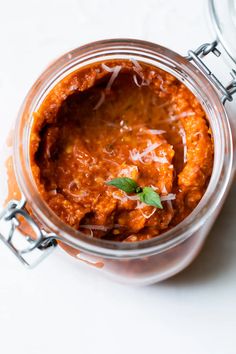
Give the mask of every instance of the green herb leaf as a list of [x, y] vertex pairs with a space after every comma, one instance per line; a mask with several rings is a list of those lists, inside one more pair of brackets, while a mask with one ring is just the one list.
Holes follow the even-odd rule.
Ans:
[[145, 187], [143, 188], [138, 185], [135, 181], [130, 178], [126, 177], [121, 177], [123, 178], [115, 178], [105, 184], [116, 187], [120, 189], [129, 194], [130, 193], [136, 193], [139, 197], [140, 201], [148, 205], [149, 205], [153, 206], [157, 208], [164, 209], [163, 208], [159, 194], [155, 192], [153, 188], [149, 187]]
[[158, 208], [163, 209], [163, 207], [161, 203], [161, 200], [159, 194], [155, 192], [153, 188], [149, 187], [144, 187], [142, 192], [138, 194], [139, 197], [141, 202], [145, 203], [145, 204], [153, 206]]
[[127, 177], [124, 177], [120, 178], [115, 178], [105, 184], [110, 185], [116, 187], [119, 189], [120, 189], [127, 193], [135, 193], [137, 188], [139, 187], [137, 183], [133, 180]]

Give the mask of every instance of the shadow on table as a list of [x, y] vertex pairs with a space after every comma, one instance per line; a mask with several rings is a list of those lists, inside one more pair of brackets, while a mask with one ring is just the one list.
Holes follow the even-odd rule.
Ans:
[[214, 278], [221, 276], [234, 268], [236, 271], [236, 183], [234, 182], [223, 208], [206, 241], [201, 252], [194, 262], [187, 268], [177, 275], [161, 283], [164, 285], [176, 286], [181, 285], [192, 285], [198, 283], [208, 282]]

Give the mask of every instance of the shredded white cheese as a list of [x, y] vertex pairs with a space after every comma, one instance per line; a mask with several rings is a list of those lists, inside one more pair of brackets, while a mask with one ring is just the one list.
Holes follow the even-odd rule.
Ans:
[[155, 207], [152, 212], [148, 214], [144, 213], [142, 210], [141, 208], [140, 211], [144, 218], [148, 219], [155, 213], [156, 209]]
[[94, 110], [96, 110], [104, 103], [105, 99], [105, 93], [103, 90], [101, 93], [101, 96], [97, 103], [93, 109]]
[[57, 190], [55, 189], [51, 190], [48, 192], [50, 195], [57, 195]]
[[122, 196], [118, 195], [114, 192], [112, 194], [113, 198], [119, 200], [123, 202], [127, 201], [127, 197], [126, 196], [120, 197]]
[[110, 90], [112, 86], [113, 83], [117, 77], [122, 67], [120, 66], [116, 66], [114, 69], [113, 73], [112, 74], [106, 87], [106, 90]]
[[161, 157], [154, 155], [153, 154], [152, 160], [155, 162], [162, 163], [160, 164], [168, 163], [169, 162], [166, 157]]
[[109, 91], [111, 89], [112, 85], [117, 77], [119, 73], [122, 68], [122, 66], [116, 66], [111, 68], [106, 65], [107, 64], [102, 63], [101, 65], [103, 69], [111, 73], [112, 73], [112, 74], [107, 84], [106, 89], [107, 90]]
[[149, 132], [153, 135], [160, 135], [166, 133], [166, 131], [164, 130], [150, 129], [149, 128]]
[[122, 196], [118, 195], [114, 192], [112, 194], [113, 198], [119, 200], [123, 202], [125, 202], [129, 200], [134, 201], [138, 201], [139, 199], [140, 198], [136, 195], [132, 196], [126, 195]]
[[142, 202], [138, 202], [136, 208], [134, 209], [141, 209], [145, 207], [146, 206], [148, 205]]
[[[120, 167], [120, 164], [115, 161], [108, 159], [104, 158], [102, 159], [110, 163], [111, 164], [113, 164], [115, 166]], [[107, 152], [106, 149], [105, 152]]]
[[134, 201], [139, 200], [139, 196], [138, 195], [130, 196], [127, 195], [127, 199], [129, 200], [133, 200]]
[[92, 230], [104, 231], [105, 232], [109, 230], [111, 228], [101, 225], [81, 225], [78, 227], [82, 228]]
[[194, 116], [195, 114], [195, 112], [185, 112], [181, 113], [177, 115], [173, 116], [173, 117], [178, 119], [179, 118], [183, 118], [191, 116]]
[[[162, 164], [167, 163], [169, 162], [165, 156], [157, 156], [154, 151], [155, 149], [161, 145], [161, 143], [153, 143], [153, 144], [149, 142], [147, 148], [141, 153], [136, 149], [134, 149], [130, 151], [130, 158], [134, 161], [138, 161], [144, 164], [146, 163], [157, 162]], [[145, 160], [143, 159], [144, 157], [145, 159]]]
[[171, 115], [170, 118], [166, 119], [160, 121], [160, 123], [171, 122], [175, 121], [181, 118], [185, 118], [188, 117], [193, 116], [196, 114], [193, 112], [185, 112], [181, 113], [177, 115]]
[[130, 59], [134, 66], [134, 70], [139, 73], [140, 72], [142, 71], [142, 67], [141, 66], [136, 59], [132, 58]]
[[91, 237], [89, 238], [93, 238], [94, 234], [92, 230], [93, 229], [87, 229], [90, 231], [90, 235], [85, 234], [87, 235], [85, 236]]
[[110, 67], [103, 63], [102, 62], [101, 66], [103, 69], [109, 72], [113, 72], [114, 68], [110, 68]]
[[149, 153], [154, 150], [162, 144], [155, 142], [157, 143], [154, 143], [149, 146], [140, 154], [139, 155], [141, 158], [145, 156]]
[[142, 86], [142, 82], [140, 85], [138, 82], [137, 76], [135, 73], [133, 76], [134, 83], [140, 88]]
[[138, 82], [137, 77], [134, 73], [133, 78], [133, 79], [135, 83], [138, 87], [144, 86], [148, 86], [150, 84], [150, 80], [145, 80], [143, 72], [143, 68], [142, 67], [138, 62], [136, 59], [132, 58], [130, 59], [133, 64], [133, 68], [134, 70], [140, 77], [142, 80], [140, 85]]
[[167, 192], [166, 186], [164, 184], [161, 190], [161, 193], [164, 194], [168, 193]]
[[183, 147], [184, 156], [183, 158], [185, 164], [187, 161], [187, 148], [186, 135], [185, 131], [183, 127], [180, 127], [179, 129], [179, 133], [182, 139]]
[[158, 188], [152, 185], [149, 186], [155, 191], [159, 189]]
[[176, 194], [171, 193], [165, 196], [162, 196], [160, 197], [161, 201], [169, 201], [177, 199], [176, 198]]
[[76, 187], [78, 190], [78, 185], [76, 181], [74, 181], [74, 180], [70, 182], [67, 188], [64, 189], [64, 190], [66, 193], [74, 198], [81, 199], [88, 195], [88, 194], [85, 190], [84, 192], [78, 191], [78, 193], [75, 192], [75, 193], [70, 190], [74, 187]]
[[169, 200], [167, 201], [168, 209], [172, 212], [173, 212], [173, 208], [171, 200]]
[[136, 208], [134, 209], [139, 209], [141, 213], [144, 218], [148, 219], [154, 214], [157, 209], [158, 208], [153, 207], [153, 210], [148, 214], [146, 214], [142, 209], [148, 206], [146, 205], [148, 204], [146, 204], [142, 202], [138, 202]]

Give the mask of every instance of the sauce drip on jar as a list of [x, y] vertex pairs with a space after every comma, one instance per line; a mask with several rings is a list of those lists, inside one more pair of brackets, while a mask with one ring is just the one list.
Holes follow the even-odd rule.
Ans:
[[[132, 242], [150, 239], [172, 228], [189, 215], [199, 202], [205, 192], [212, 172], [214, 147], [210, 128], [204, 111], [195, 97], [184, 84], [171, 75], [153, 66], [132, 60], [117, 60], [93, 64], [70, 74], [53, 88], [35, 114], [31, 135], [31, 167], [38, 188], [43, 198], [52, 210], [67, 224], [91, 237], [101, 238], [116, 241]], [[161, 197], [163, 209], [143, 203], [134, 195], [129, 195], [118, 188], [105, 184], [116, 177], [129, 177], [139, 185], [152, 187]]]

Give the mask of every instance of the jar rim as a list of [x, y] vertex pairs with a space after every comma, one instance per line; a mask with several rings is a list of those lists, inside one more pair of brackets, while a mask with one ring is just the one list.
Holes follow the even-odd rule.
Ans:
[[[200, 228], [220, 204], [223, 199], [230, 181], [233, 157], [232, 139], [231, 130], [226, 112], [217, 92], [207, 78], [191, 63], [185, 58], [169, 49], [150, 42], [133, 39], [112, 39], [93, 42], [77, 48], [61, 56], [48, 67], [40, 76], [28, 93], [17, 118], [15, 130], [14, 149], [14, 166], [19, 187], [36, 217], [46, 228], [55, 233], [60, 241], [82, 251], [88, 252], [95, 255], [113, 258], [134, 258], [161, 252], [182, 242]], [[214, 144], [215, 152], [213, 172], [207, 189], [196, 208], [180, 223], [168, 231], [152, 239], [138, 242], [128, 243], [91, 238], [65, 224], [60, 220], [43, 200], [39, 193], [31, 172], [29, 157], [29, 137], [32, 124], [32, 114], [55, 84], [71, 72], [92, 62], [113, 59], [125, 58], [131, 58], [154, 65], [172, 74], [185, 84], [194, 94], [201, 103], [207, 114], [213, 129], [214, 142], [218, 139]]]

